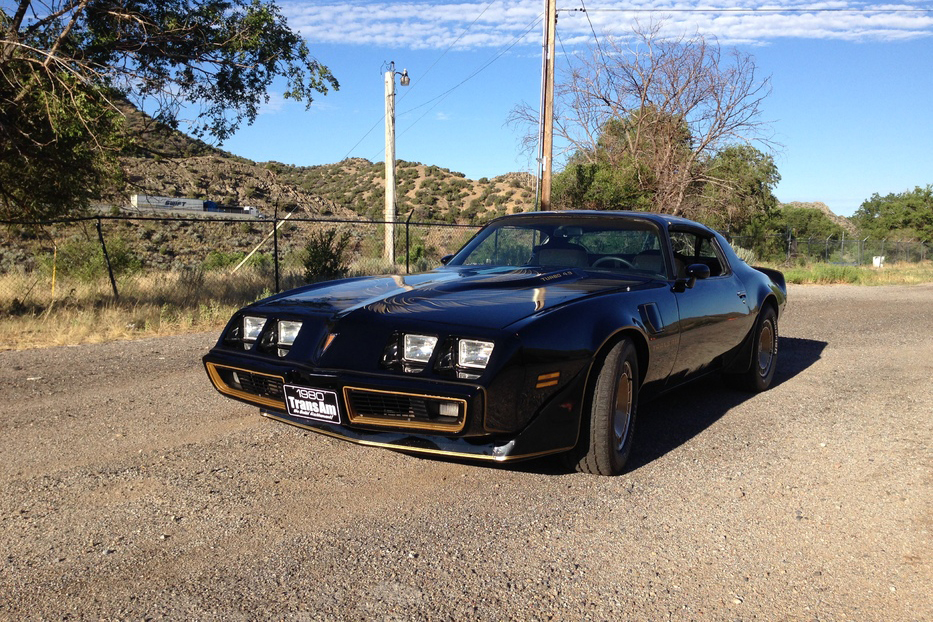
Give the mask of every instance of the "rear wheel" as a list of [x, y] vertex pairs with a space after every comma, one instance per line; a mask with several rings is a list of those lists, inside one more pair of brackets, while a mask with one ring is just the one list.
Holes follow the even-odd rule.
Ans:
[[772, 383], [776, 368], [778, 349], [778, 329], [777, 316], [774, 308], [769, 305], [761, 310], [756, 326], [753, 347], [751, 366], [744, 376], [744, 385], [751, 391], [760, 392], [769, 388]]
[[603, 362], [593, 389], [588, 425], [584, 426], [577, 449], [568, 457], [578, 471], [602, 475], [615, 475], [621, 473], [631, 452], [637, 409], [639, 383], [638, 362], [635, 348], [629, 339], [623, 339], [612, 348]]

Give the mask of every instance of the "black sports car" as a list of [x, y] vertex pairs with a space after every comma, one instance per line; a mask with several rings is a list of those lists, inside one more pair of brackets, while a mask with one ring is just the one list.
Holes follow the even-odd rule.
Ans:
[[562, 452], [581, 472], [619, 474], [631, 451], [638, 402], [714, 370], [736, 375], [750, 390], [766, 390], [772, 382], [778, 353], [778, 319], [786, 303], [786, 286], [781, 272], [746, 265], [718, 232], [686, 219], [641, 212], [577, 212], [524, 213], [493, 220], [436, 270], [416, 275], [352, 278], [306, 286], [264, 299], [237, 312], [203, 362], [212, 383], [224, 395], [259, 406], [264, 416], [362, 444], [407, 451], [501, 461], [530, 458]]

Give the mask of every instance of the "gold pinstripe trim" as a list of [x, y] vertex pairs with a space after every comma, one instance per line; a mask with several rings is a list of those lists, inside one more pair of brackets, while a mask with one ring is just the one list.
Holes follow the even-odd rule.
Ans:
[[209, 361], [206, 365], [209, 376], [216, 389], [220, 392], [224, 394], [251, 402], [261, 406], [265, 406], [282, 410], [287, 409], [284, 401], [274, 399], [255, 395], [229, 386], [223, 380], [218, 372], [218, 368], [242, 372], [279, 380], [284, 387], [285, 382], [283, 377], [274, 375], [257, 372], [246, 369], [225, 365], [217, 365]]
[[505, 462], [535, 458], [571, 450], [574, 446], [524, 454], [504, 456], [495, 456], [428, 448], [422, 448], [354, 438], [313, 426], [299, 423], [279, 417], [271, 413], [260, 411], [263, 417], [328, 436], [360, 445], [400, 451], [488, 461], [497, 462]]

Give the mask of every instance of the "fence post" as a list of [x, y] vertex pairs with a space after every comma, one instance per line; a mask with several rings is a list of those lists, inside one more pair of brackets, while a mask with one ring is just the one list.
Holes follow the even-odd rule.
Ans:
[[405, 225], [406, 247], [406, 274], [410, 274], [410, 221], [414, 211], [415, 210], [411, 210], [408, 215]]
[[279, 257], [278, 248], [278, 200], [276, 200], [274, 207], [273, 230], [273, 255], [274, 269], [275, 293], [280, 293], [280, 287]]
[[102, 222], [100, 217], [97, 217], [96, 222], [96, 228], [102, 249], [110, 280], [115, 301], [119, 299], [118, 291], [108, 253], [102, 233]]

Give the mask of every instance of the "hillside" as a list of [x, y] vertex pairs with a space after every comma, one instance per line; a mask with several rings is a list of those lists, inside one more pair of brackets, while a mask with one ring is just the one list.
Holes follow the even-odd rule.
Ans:
[[[158, 123], [127, 104], [124, 111], [127, 116], [130, 134], [138, 137], [122, 161], [127, 172], [126, 186], [105, 199], [110, 204], [127, 205], [131, 194], [201, 198], [227, 205], [256, 207], [270, 215], [277, 206], [280, 211], [297, 209], [303, 215], [343, 220], [383, 220], [384, 214], [385, 180], [384, 163], [354, 157], [332, 164], [313, 166], [296, 166], [273, 161], [258, 163], [234, 155]], [[397, 164], [397, 218], [402, 221], [410, 216], [413, 222], [481, 223], [495, 216], [530, 210], [534, 207], [535, 178], [527, 173], [509, 173], [489, 179], [470, 180], [461, 173], [437, 166], [399, 160]], [[822, 202], [791, 202], [785, 206], [818, 210], [853, 235], [856, 229], [850, 220], [835, 214]]]
[[[339, 219], [383, 219], [385, 195], [384, 164], [361, 159], [349, 159], [339, 163], [312, 167], [296, 167], [275, 162], [258, 163], [217, 153], [179, 158], [147, 157], [123, 158], [128, 180], [123, 202], [133, 193], [209, 199], [226, 205], [255, 206], [268, 214], [277, 206], [281, 211], [299, 208], [308, 215]], [[474, 223], [499, 215], [532, 209], [534, 202], [534, 180], [529, 174], [511, 173], [491, 179], [469, 180], [460, 174], [435, 166], [399, 161], [397, 167], [397, 213], [400, 220], [413, 212], [412, 221]]]
[[[349, 220], [363, 219], [382, 220], [384, 212], [385, 182], [384, 164], [354, 157], [335, 164], [301, 167], [274, 162], [258, 163], [236, 156], [160, 124], [127, 104], [124, 110], [132, 143], [121, 161], [126, 172], [126, 185], [103, 198], [104, 203], [127, 205], [131, 194], [147, 194], [208, 199], [225, 205], [254, 206], [268, 214], [275, 210], [298, 210], [306, 215]], [[469, 180], [462, 174], [435, 166], [397, 161], [397, 218], [402, 219], [411, 214], [413, 221], [471, 223], [482, 222], [497, 215], [532, 209], [534, 202], [534, 179], [530, 174], [510, 173], [491, 179]]]
[[847, 234], [856, 235], [856, 227], [849, 218], [835, 214], [827, 205], [821, 202], [791, 202], [782, 205], [787, 207], [813, 209], [824, 213], [828, 218], [841, 227]]

